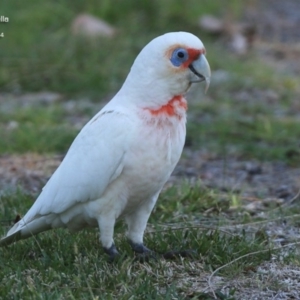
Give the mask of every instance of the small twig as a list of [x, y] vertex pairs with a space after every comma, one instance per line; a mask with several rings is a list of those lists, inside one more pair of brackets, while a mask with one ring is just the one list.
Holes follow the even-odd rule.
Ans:
[[274, 249], [269, 249], [261, 250], [249, 253], [248, 253], [237, 258], [224, 265], [221, 266], [212, 272], [208, 279], [208, 283], [210, 290], [211, 290], [215, 300], [216, 299], [217, 299], [216, 295], [213, 289], [213, 287], [211, 281], [214, 275], [222, 269], [244, 258], [250, 256], [266, 252], [273, 250], [271, 251], [278, 250], [288, 247], [296, 245], [300, 245], [300, 241], [299, 241], [297, 242], [296, 242], [273, 248]]

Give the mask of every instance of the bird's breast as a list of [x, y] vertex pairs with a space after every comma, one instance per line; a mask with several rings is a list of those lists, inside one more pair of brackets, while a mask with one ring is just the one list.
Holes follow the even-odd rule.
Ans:
[[141, 194], [145, 193], [150, 195], [156, 193], [165, 184], [175, 167], [181, 155], [185, 139], [186, 132], [185, 123], [186, 121], [184, 113], [179, 119], [176, 115], [169, 116], [165, 114], [153, 114], [149, 113], [139, 118], [139, 124], [135, 133], [136, 137], [132, 138], [132, 143], [130, 149], [127, 153], [127, 163], [123, 170], [126, 174], [126, 178], [130, 181], [129, 185], [135, 193]]

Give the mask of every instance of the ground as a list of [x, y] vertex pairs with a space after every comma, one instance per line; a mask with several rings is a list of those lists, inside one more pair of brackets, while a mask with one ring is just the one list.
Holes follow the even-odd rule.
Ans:
[[[130, 250], [124, 238], [124, 226], [117, 224], [115, 240], [124, 256], [118, 261], [110, 264], [100, 247], [97, 230], [89, 230], [74, 234], [61, 230], [49, 232], [0, 250], [0, 298], [99, 299], [300, 299], [299, 207], [300, 179], [300, 140], [299, 31], [298, 1], [249, 1], [242, 7], [233, 1], [232, 6], [221, 10], [222, 2], [215, 6], [207, 3], [199, 9], [196, 0], [184, 5], [182, 1], [170, 0], [171, 11], [155, 1], [148, 5], [138, 7], [131, 1], [122, 7], [128, 19], [117, 18], [119, 12], [109, 5], [84, 7], [78, 2], [70, 11], [68, 4], [40, 6], [30, 10], [21, 6], [18, 15], [6, 4], [6, 13], [28, 26], [23, 38], [9, 23], [4, 29], [24, 46], [19, 48], [13, 39], [5, 39], [3, 55], [6, 59], [0, 74], [0, 131], [0, 234], [4, 234], [18, 215], [23, 215], [32, 204], [41, 189], [63, 158], [70, 144], [80, 129], [115, 93], [124, 79], [134, 57], [147, 41], [159, 33], [178, 29], [175, 24], [200, 36], [206, 46], [208, 59], [212, 68], [212, 84], [206, 96], [201, 86], [188, 94], [188, 134], [182, 157], [166, 186], [150, 219], [145, 238], [146, 245], [159, 253], [157, 259], [141, 262]], [[255, 28], [254, 40], [243, 55], [234, 54], [228, 44], [228, 37], [211, 35], [200, 30], [196, 19], [206, 13], [213, 13], [218, 17], [228, 19], [233, 23], [246, 22]], [[122, 30], [114, 41], [81, 41], [70, 39], [66, 29], [73, 16], [84, 9], [113, 23]], [[193, 257], [179, 257], [172, 259], [162, 254], [174, 249], [191, 249]], [[147, 11], [155, 11], [160, 17], [154, 28]], [[48, 12], [61, 17], [55, 21], [48, 19]], [[36, 30], [30, 21], [33, 16], [40, 25]], [[58, 51], [62, 44], [67, 50]], [[136, 22], [140, 23], [140, 29], [136, 29]]]

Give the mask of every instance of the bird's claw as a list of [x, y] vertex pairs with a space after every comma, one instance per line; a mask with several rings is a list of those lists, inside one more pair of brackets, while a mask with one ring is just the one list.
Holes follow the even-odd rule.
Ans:
[[157, 258], [154, 251], [151, 250], [145, 246], [144, 245], [143, 243], [135, 243], [131, 241], [129, 241], [130, 245], [131, 245], [132, 249], [136, 254], [136, 260], [140, 261], [141, 262], [146, 262], [153, 258], [155, 259]]
[[151, 253], [152, 251], [145, 246], [144, 245], [143, 243], [135, 243], [131, 241], [129, 241], [129, 242], [131, 246], [133, 251], [140, 254]]
[[108, 248], [104, 247], [103, 248], [105, 253], [109, 255], [109, 259], [110, 261], [114, 261], [116, 258], [120, 256], [119, 252], [117, 250], [114, 244], [112, 244], [111, 247]]

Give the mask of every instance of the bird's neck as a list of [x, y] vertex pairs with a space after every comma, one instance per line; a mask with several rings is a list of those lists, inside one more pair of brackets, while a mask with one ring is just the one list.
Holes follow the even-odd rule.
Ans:
[[185, 99], [182, 95], [176, 95], [164, 104], [153, 108], [146, 107], [143, 109], [150, 113], [151, 116], [156, 117], [175, 117], [180, 119], [185, 115], [187, 108], [187, 102]]

